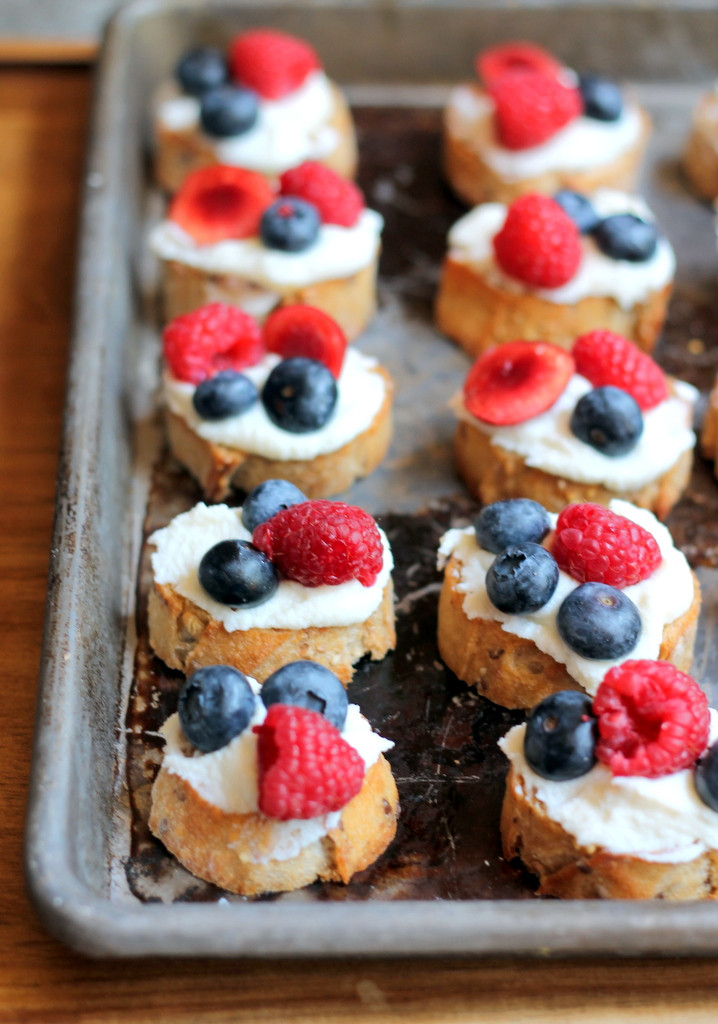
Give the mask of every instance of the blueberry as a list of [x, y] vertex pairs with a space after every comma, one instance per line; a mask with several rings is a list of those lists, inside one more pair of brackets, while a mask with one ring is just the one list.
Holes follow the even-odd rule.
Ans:
[[210, 136], [221, 138], [240, 136], [250, 130], [256, 124], [259, 108], [259, 102], [256, 94], [249, 89], [230, 85], [225, 85], [205, 93], [201, 98], [200, 121], [203, 131]]
[[589, 582], [581, 585], [569, 593], [560, 606], [557, 617], [558, 632], [567, 645], [582, 657], [594, 660], [611, 660], [625, 656], [635, 647], [641, 632], [641, 619], [636, 605], [621, 591], [606, 584]]
[[583, 396], [577, 403], [570, 420], [570, 429], [577, 438], [606, 456], [615, 457], [623, 455], [634, 449], [643, 432], [643, 417], [639, 406], [633, 397], [621, 389], [609, 385], [594, 389]]
[[184, 91], [194, 96], [200, 97], [207, 91], [221, 86], [228, 80], [228, 70], [223, 54], [219, 49], [212, 47], [199, 47], [189, 51], [182, 56], [175, 69], [175, 74]]
[[718, 812], [718, 743], [714, 743], [707, 751], [699, 761], [695, 769], [694, 782], [696, 790], [701, 800], [711, 809]]
[[613, 215], [602, 219], [593, 231], [593, 236], [598, 247], [602, 252], [613, 259], [634, 262], [645, 262], [652, 258], [656, 250], [658, 242], [658, 232], [655, 224], [645, 221], [631, 213]]
[[348, 701], [346, 690], [335, 674], [325, 667], [313, 661], [295, 661], [282, 667], [267, 678], [261, 689], [261, 697], [266, 707], [275, 703], [290, 704], [320, 713], [339, 730], [343, 729], [346, 720]]
[[338, 398], [338, 388], [331, 372], [322, 362], [304, 357], [295, 357], [281, 361], [269, 374], [262, 391], [262, 401], [269, 418], [280, 428], [293, 433], [305, 433], [317, 430], [326, 424], [333, 414]]
[[271, 561], [248, 541], [230, 539], [219, 542], [207, 551], [200, 562], [198, 573], [200, 584], [212, 598], [221, 603], [232, 606], [253, 607], [263, 603], [273, 596], [278, 586], [278, 574]]
[[592, 710], [592, 699], [586, 694], [578, 691], [564, 690], [550, 695], [539, 703], [531, 712], [527, 722], [524, 741], [524, 754], [531, 769], [542, 777], [555, 781], [565, 781], [586, 774], [596, 762], [595, 749], [597, 734], [597, 722]]
[[559, 576], [557, 564], [550, 552], [537, 544], [528, 542], [521, 545], [510, 545], [497, 556], [486, 574], [486, 588], [490, 600], [499, 610], [508, 613], [522, 613], [535, 611], [545, 605], [555, 591]]
[[321, 222], [317, 208], [305, 200], [293, 197], [282, 197], [269, 206], [265, 211], [260, 222], [260, 235], [263, 242], [267, 247], [288, 252], [301, 252], [312, 246], [318, 238]]
[[553, 196], [554, 200], [574, 222], [579, 231], [583, 234], [591, 233], [599, 223], [599, 218], [592, 204], [584, 195], [568, 190], [561, 190]]
[[185, 735], [196, 748], [207, 753], [221, 748], [246, 729], [254, 713], [256, 698], [244, 674], [227, 665], [216, 665], [199, 669], [187, 679], [179, 695], [178, 712], [181, 726]]
[[550, 521], [546, 510], [538, 503], [529, 499], [519, 498], [496, 502], [484, 507], [475, 520], [474, 527], [478, 544], [487, 551], [498, 554], [511, 544], [522, 544], [526, 542], [539, 543], [550, 531]]
[[201, 382], [197, 387], [193, 396], [193, 405], [198, 415], [207, 420], [219, 420], [245, 412], [258, 400], [259, 394], [255, 385], [248, 377], [233, 370], [225, 370]]
[[621, 91], [618, 85], [609, 79], [597, 74], [580, 74], [579, 79], [579, 90], [583, 99], [585, 116], [601, 121], [610, 122], [618, 120], [623, 112], [623, 101]]
[[251, 533], [259, 525], [272, 517], [282, 510], [294, 505], [307, 501], [307, 497], [293, 484], [283, 479], [269, 479], [255, 487], [247, 496], [242, 507], [242, 518], [243, 524]]

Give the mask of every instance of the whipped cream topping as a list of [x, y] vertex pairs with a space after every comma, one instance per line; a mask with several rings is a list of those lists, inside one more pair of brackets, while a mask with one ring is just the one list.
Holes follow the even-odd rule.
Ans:
[[[647, 299], [649, 295], [663, 288], [673, 280], [676, 264], [674, 252], [666, 237], [659, 237], [655, 254], [648, 260], [639, 263], [614, 259], [602, 253], [590, 235], [581, 235], [582, 258], [577, 272], [571, 280], [559, 288], [547, 289], [533, 288], [511, 277], [500, 268], [494, 257], [493, 238], [503, 228], [508, 207], [499, 203], [488, 203], [477, 206], [454, 225], [448, 235], [450, 256], [459, 262], [480, 264], [487, 281], [495, 287], [519, 293], [529, 292], [555, 304], [570, 305], [590, 296], [611, 297], [622, 308], [627, 310]], [[601, 189], [588, 196], [600, 218], [622, 213], [631, 213], [647, 221], [654, 221], [653, 214], [641, 198], [611, 189]]]
[[626, 455], [611, 457], [598, 451], [575, 436], [570, 428], [570, 420], [579, 399], [594, 388], [582, 375], [574, 374], [564, 391], [547, 411], [513, 426], [495, 426], [482, 422], [471, 414], [466, 407], [462, 390], [456, 393], [449, 404], [459, 419], [490, 436], [491, 443], [521, 456], [528, 466], [577, 482], [602, 485], [614, 491], [629, 491], [643, 487], [667, 472], [685, 451], [692, 450], [696, 439], [692, 429], [693, 409], [698, 397], [697, 389], [684, 381], [672, 382], [673, 394], [650, 410], [643, 412], [644, 430], [635, 447]]
[[[517, 182], [552, 172], [577, 171], [603, 166], [616, 160], [637, 144], [642, 134], [642, 121], [639, 108], [633, 103], [627, 102], [620, 117], [616, 121], [606, 122], [584, 116], [577, 117], [547, 140], [539, 145], [518, 150], [504, 148], [496, 138], [481, 148], [481, 158], [498, 175], [508, 182]], [[472, 86], [464, 85], [453, 90], [447, 102], [462, 135], [470, 140], [477, 122], [494, 115], [494, 103], [489, 94]]]
[[[182, 778], [209, 804], [228, 814], [258, 814], [257, 734], [253, 731], [254, 726], [261, 725], [266, 716], [266, 708], [258, 695], [254, 714], [246, 729], [223, 747], [213, 752], [205, 753], [195, 750], [190, 754], [185, 753], [186, 746], [178, 715], [173, 713], [160, 730], [165, 740], [165, 746], [162, 766], [163, 770]], [[283, 821], [265, 819], [271, 831], [271, 840], [260, 849], [252, 847], [251, 840], [243, 855], [255, 864], [270, 860], [286, 860], [296, 856], [306, 847], [338, 826], [341, 818], [341, 810], [312, 818]], [[367, 770], [378, 760], [381, 754], [394, 746], [393, 742], [375, 733], [357, 705], [350, 703], [341, 736], [361, 757]], [[249, 680], [257, 694], [260, 688], [253, 680]]]
[[[256, 124], [245, 133], [230, 138], [218, 138], [202, 133], [203, 142], [212, 148], [220, 163], [240, 166], [267, 175], [277, 175], [307, 160], [319, 160], [335, 149], [341, 139], [330, 123], [334, 110], [334, 99], [331, 85], [324, 72], [319, 70], [311, 73], [299, 88], [278, 100], [259, 99], [259, 109]], [[158, 124], [166, 130], [175, 132], [200, 131], [200, 99], [184, 94], [175, 83], [166, 83], [159, 92], [155, 106], [155, 114]]]
[[152, 534], [148, 542], [155, 547], [151, 559], [154, 579], [157, 584], [168, 584], [184, 597], [209, 613], [214, 620], [220, 621], [228, 632], [260, 628], [300, 629], [309, 627], [344, 626], [364, 621], [376, 610], [380, 603], [393, 566], [392, 552], [385, 534], [379, 529], [384, 551], [382, 568], [372, 586], [365, 586], [355, 579], [336, 585], [305, 586], [293, 580], [281, 579], [276, 593], [264, 604], [249, 608], [234, 608], [215, 601], [203, 588], [198, 579], [198, 566], [204, 554], [213, 546], [223, 540], [234, 539], [251, 541], [251, 533], [242, 525], [241, 508], [231, 508], [223, 504], [210, 506], [200, 503], [192, 509], [175, 517], [166, 527]]
[[173, 260], [210, 273], [238, 275], [269, 289], [288, 289], [308, 286], [319, 281], [330, 280], [351, 276], [370, 264], [378, 253], [383, 220], [379, 213], [364, 208], [355, 226], [349, 228], [331, 224], [321, 225], [316, 243], [301, 252], [292, 253], [266, 247], [259, 238], [229, 239], [210, 245], [200, 245], [178, 225], [170, 220], [161, 221], [150, 233], [149, 244], [154, 254], [164, 260]]
[[[686, 769], [660, 777], [614, 776], [605, 765], [598, 763], [586, 774], [573, 780], [549, 781], [533, 772], [524, 756], [525, 723], [514, 727], [498, 743], [513, 765], [517, 789], [530, 801], [541, 806], [548, 818], [559, 823], [583, 848], [599, 847], [615, 854], [632, 855], [651, 862], [687, 862], [710, 850], [718, 850], [718, 814], [701, 801], [695, 789], [693, 768]], [[718, 711], [711, 709], [709, 746], [718, 741]]]
[[[567, 671], [592, 696], [608, 670], [627, 659], [590, 660], [582, 657], [570, 648], [561, 637], [556, 626], [557, 613], [565, 597], [581, 584], [559, 569], [559, 581], [553, 596], [544, 606], [532, 613], [510, 614], [502, 612], [491, 603], [486, 590], [486, 574], [496, 556], [478, 546], [473, 526], [462, 529], [451, 529], [441, 539], [437, 564], [441, 570], [453, 554], [459, 564], [459, 574], [453, 588], [463, 596], [462, 608], [467, 618], [499, 621], [507, 632], [531, 641], [542, 651], [566, 667]], [[690, 569], [683, 553], [674, 546], [669, 532], [652, 513], [620, 500], [612, 500], [609, 505], [612, 511], [634, 521], [654, 536], [660, 549], [662, 561], [648, 579], [623, 589], [623, 593], [634, 602], [640, 615], [641, 631], [637, 644], [628, 656], [632, 659], [657, 659], [664, 627], [688, 611], [694, 596], [694, 585]], [[553, 528], [558, 517], [550, 513]], [[550, 533], [543, 544], [549, 547]]]
[[[192, 430], [207, 441], [228, 446], [276, 460], [310, 460], [320, 455], [336, 451], [370, 427], [385, 400], [386, 386], [383, 376], [374, 371], [378, 364], [376, 360], [348, 346], [341, 373], [337, 381], [338, 398], [333, 415], [325, 425], [315, 431], [299, 434], [281, 429], [270, 420], [260, 399], [246, 412], [220, 420], [206, 420], [198, 415], [192, 403], [195, 385], [177, 380], [167, 370], [163, 383], [165, 401], [170, 411], [183, 418]], [[279, 356], [268, 354], [261, 362], [241, 371], [261, 390], [272, 369], [281, 361]]]

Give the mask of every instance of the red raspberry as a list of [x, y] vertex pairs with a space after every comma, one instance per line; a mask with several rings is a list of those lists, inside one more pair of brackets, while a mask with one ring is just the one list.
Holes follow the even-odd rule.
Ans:
[[343, 808], [362, 788], [365, 771], [364, 761], [354, 748], [343, 739], [338, 729], [319, 713], [292, 705], [272, 704], [262, 725], [256, 727], [259, 776], [259, 810], [268, 817], [283, 820], [311, 818]]
[[552, 198], [536, 194], [527, 194], [514, 201], [509, 208], [504, 225], [492, 241], [498, 265], [510, 276], [530, 285], [543, 288], [557, 288], [567, 283], [577, 273], [582, 255], [580, 235], [576, 224]]
[[273, 561], [285, 576], [306, 586], [337, 585], [355, 578], [365, 586], [372, 586], [383, 565], [383, 546], [377, 525], [371, 516], [361, 509], [344, 503], [313, 499], [284, 509], [254, 529], [253, 543]]
[[340, 375], [346, 350], [346, 338], [340, 326], [329, 315], [314, 307], [300, 304], [279, 308], [270, 314], [264, 325], [264, 339], [267, 350], [287, 358], [301, 356], [317, 360], [325, 364], [336, 379]]
[[236, 167], [216, 165], [197, 170], [189, 174], [170, 205], [168, 217], [182, 228], [200, 245], [209, 245], [230, 238], [240, 239], [257, 235], [262, 213], [276, 199], [275, 194], [261, 175]]
[[583, 503], [567, 506], [559, 515], [553, 541], [552, 552], [560, 568], [580, 582], [599, 582], [621, 589], [647, 579], [661, 563], [662, 558], [657, 541], [651, 533], [629, 519], [597, 504]]
[[356, 224], [365, 205], [363, 194], [355, 184], [340, 176], [333, 170], [317, 162], [308, 161], [285, 172], [280, 179], [280, 190], [283, 195], [298, 197], [310, 202], [317, 208], [323, 223], [351, 227]]
[[260, 361], [265, 354], [259, 325], [252, 317], [235, 307], [220, 303], [212, 303], [190, 313], [175, 318], [165, 329], [162, 336], [164, 357], [173, 376], [182, 381], [197, 384], [223, 370], [231, 369], [239, 371]]
[[641, 351], [633, 342], [622, 336], [607, 330], [595, 330], [577, 338], [572, 349], [578, 373], [588, 379], [594, 387], [613, 385], [629, 393], [644, 411], [653, 408], [668, 397], [668, 389], [663, 371], [648, 354]]
[[599, 737], [596, 748], [597, 758], [608, 766], [614, 775], [657, 777], [690, 767], [704, 751], [708, 742], [710, 716], [707, 698], [694, 679], [666, 661], [635, 660], [626, 662], [609, 670], [597, 691], [592, 707], [598, 718]]
[[543, 342], [514, 341], [490, 350], [480, 357], [469, 372], [464, 385], [464, 399], [467, 410], [481, 421], [497, 425], [508, 425], [522, 422], [545, 411], [551, 407], [564, 390], [574, 371], [574, 361], [570, 354], [557, 346]]
[[235, 38], [230, 46], [229, 57], [230, 70], [234, 81], [253, 90], [265, 99], [276, 100], [298, 89], [311, 72], [322, 68], [316, 53], [308, 43], [294, 36], [268, 28], [260, 28], [245, 32]]
[[523, 71], [536, 71], [555, 76], [561, 71], [561, 65], [546, 51], [535, 44], [524, 42], [510, 42], [489, 48], [479, 53], [475, 59], [475, 66], [478, 77], [489, 87], [495, 80], [508, 72]]
[[535, 70], [510, 70], [489, 83], [489, 92], [495, 103], [496, 130], [500, 143], [508, 149], [519, 150], [537, 146], [549, 139], [583, 112], [583, 104], [579, 90], [562, 82], [555, 75]]

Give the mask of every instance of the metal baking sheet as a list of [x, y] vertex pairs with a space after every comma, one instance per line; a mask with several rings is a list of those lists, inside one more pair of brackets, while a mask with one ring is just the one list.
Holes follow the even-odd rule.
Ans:
[[[452, 419], [445, 402], [462, 379], [469, 361], [432, 329], [430, 311], [447, 229], [463, 210], [441, 183], [438, 167], [439, 112], [448, 81], [468, 71], [476, 48], [521, 34], [553, 47], [570, 63], [603, 68], [633, 79], [657, 126], [643, 187], [679, 254], [679, 279], [659, 357], [666, 368], [707, 389], [718, 361], [714, 286], [717, 264], [710, 209], [690, 196], [675, 165], [690, 111], [707, 73], [707, 40], [718, 41], [718, 11], [622, 4], [619, 9], [582, 4], [556, 11], [532, 2], [506, 11], [499, 5], [400, 4], [367, 8], [344, 4], [295, 7], [145, 2], [122, 11], [107, 36], [98, 82], [93, 144], [88, 163], [79, 274], [77, 327], [72, 352], [52, 563], [27, 842], [28, 877], [38, 911], [54, 933], [81, 950], [98, 955], [295, 955], [677, 953], [718, 952], [718, 920], [711, 904], [560, 902], [534, 899], [530, 879], [499, 855], [498, 817], [504, 768], [494, 742], [516, 716], [495, 708], [457, 682], [441, 665], [432, 639], [438, 584], [432, 554], [442, 529], [473, 511], [452, 471]], [[370, 204], [387, 217], [380, 285], [381, 309], [360, 347], [380, 356], [398, 382], [396, 438], [386, 464], [346, 495], [382, 517], [397, 550], [398, 647], [382, 664], [361, 666], [351, 692], [375, 726], [398, 742], [392, 760], [404, 808], [398, 838], [382, 858], [347, 887], [317, 884], [298, 893], [250, 900], [225, 895], [186, 874], [148, 834], [145, 824], [150, 781], [157, 762], [156, 727], [173, 707], [179, 679], [150, 656], [144, 631], [142, 533], [198, 499], [193, 483], [163, 455], [155, 401], [158, 350], [151, 267], [142, 253], [147, 221], [157, 206], [143, 159], [147, 97], [189, 40], [224, 40], [244, 25], [274, 23], [313, 40], [355, 103], [362, 160], [361, 181]], [[689, 492], [669, 520], [677, 540], [699, 570], [705, 595], [695, 672], [718, 700], [714, 622], [718, 592], [718, 488], [706, 463], [699, 459]], [[357, 37], [372, 40], [370, 49], [353, 46]]]

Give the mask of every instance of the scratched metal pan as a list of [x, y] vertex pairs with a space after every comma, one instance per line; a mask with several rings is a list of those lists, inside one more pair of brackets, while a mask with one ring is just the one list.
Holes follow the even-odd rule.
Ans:
[[[476, 954], [690, 954], [718, 952], [718, 918], [711, 904], [561, 902], [536, 899], [530, 877], [500, 857], [498, 818], [505, 768], [495, 741], [516, 718], [470, 693], [441, 666], [433, 639], [438, 579], [432, 560], [441, 530], [473, 512], [451, 469], [452, 420], [445, 403], [466, 372], [467, 360], [431, 328], [431, 305], [447, 229], [462, 209], [442, 185], [438, 170], [439, 109], [448, 83], [468, 74], [475, 49], [503, 39], [526, 36], [549, 46], [575, 67], [598, 68], [632, 81], [654, 117], [656, 130], [643, 186], [678, 251], [680, 274], [660, 357], [665, 367], [707, 390], [718, 360], [714, 281], [717, 268], [710, 210], [691, 197], [675, 166], [692, 104], [715, 70], [711, 62], [718, 51], [718, 12], [707, 5], [579, 4], [568, 6], [434, 3], [294, 6], [143, 2], [122, 10], [108, 31], [98, 73], [92, 140], [86, 173], [75, 326], [59, 477], [26, 848], [29, 883], [38, 912], [53, 934], [94, 955], [294, 956]], [[299, 893], [249, 900], [222, 893], [188, 875], [149, 834], [146, 823], [149, 790], [158, 760], [156, 728], [175, 705], [179, 679], [150, 656], [145, 629], [146, 532], [198, 499], [193, 483], [163, 454], [154, 398], [158, 349], [151, 267], [141, 253], [148, 219], [158, 211], [144, 156], [147, 99], [186, 45], [197, 40], [222, 42], [242, 27], [261, 23], [279, 25], [316, 43], [331, 74], [350, 88], [359, 127], [362, 186], [386, 219], [378, 317], [360, 345], [383, 358], [398, 382], [396, 437], [387, 464], [346, 495], [381, 516], [397, 553], [398, 647], [382, 664], [361, 666], [352, 693], [377, 728], [397, 741], [391, 756], [404, 807], [398, 837], [382, 859], [347, 886], [314, 884]], [[718, 700], [715, 622], [718, 597], [718, 489], [708, 466], [699, 459], [689, 492], [670, 519], [674, 535], [699, 570], [705, 595], [695, 672]]]

